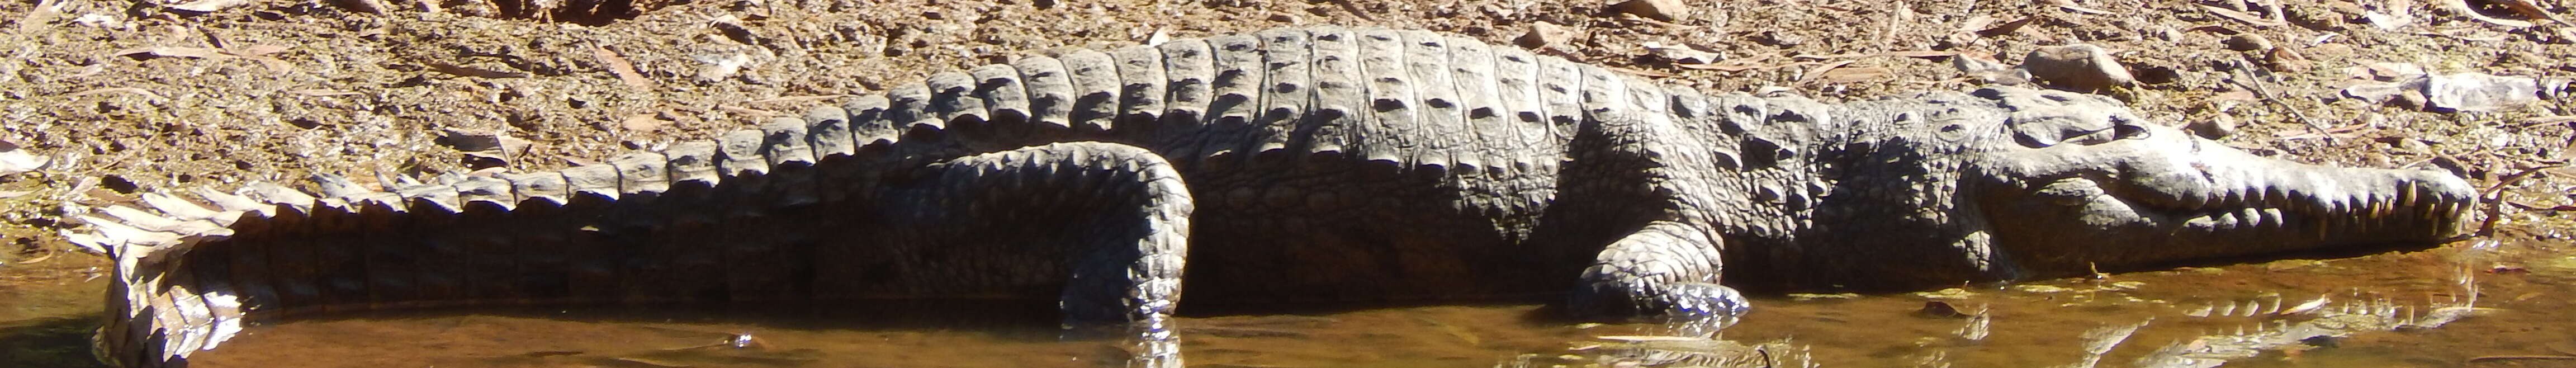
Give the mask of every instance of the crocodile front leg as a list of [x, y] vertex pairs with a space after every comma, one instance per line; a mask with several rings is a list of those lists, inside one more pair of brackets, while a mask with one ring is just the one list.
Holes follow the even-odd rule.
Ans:
[[1750, 305], [1733, 289], [1718, 285], [1723, 263], [1720, 257], [1722, 242], [1711, 212], [1720, 185], [1711, 182], [1706, 169], [1714, 167], [1707, 149], [1680, 127], [1655, 112], [1627, 113], [1612, 110], [1596, 112], [1570, 147], [1569, 177], [1585, 178], [1583, 182], [1568, 183], [1563, 201], [1574, 202], [1610, 222], [1594, 224], [1593, 229], [1627, 232], [1609, 243], [1583, 272], [1567, 306], [1579, 315], [1634, 315], [1730, 319], [1746, 312]]

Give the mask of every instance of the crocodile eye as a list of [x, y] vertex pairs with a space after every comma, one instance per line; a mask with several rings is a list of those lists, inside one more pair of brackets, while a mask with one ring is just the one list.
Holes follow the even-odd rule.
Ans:
[[2114, 139], [2142, 139], [2149, 138], [2151, 134], [2149, 130], [2144, 127], [2132, 124], [2123, 124], [2113, 127]]

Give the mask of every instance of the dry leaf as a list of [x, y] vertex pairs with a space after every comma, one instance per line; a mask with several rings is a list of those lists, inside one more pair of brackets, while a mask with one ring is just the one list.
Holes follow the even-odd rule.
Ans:
[[226, 53], [248, 57], [256, 57], [290, 50], [288, 46], [269, 44], [262, 44], [230, 49], [226, 50]]
[[1676, 66], [1681, 68], [1703, 70], [1713, 70], [1725, 72], [1736, 72], [1740, 71], [1765, 68], [1762, 66], [1738, 62], [1740, 63], [1716, 64], [1677, 64]]
[[52, 20], [59, 12], [56, 0], [42, 0], [30, 11], [19, 20], [18, 31], [22, 34], [28, 34], [50, 27]]
[[1813, 80], [1842, 66], [1852, 63], [1851, 61], [1839, 61], [1828, 63], [1810, 70], [1799, 77], [1801, 81], [1808, 81]]
[[1847, 83], [1886, 78], [1895, 75], [1894, 69], [1879, 67], [1844, 67], [1822, 73], [1822, 78], [1826, 81], [1832, 83]]
[[636, 88], [652, 88], [654, 83], [637, 72], [632, 63], [611, 50], [602, 47], [594, 49], [594, 56], [614, 74], [618, 76], [624, 84]]
[[1638, 76], [1642, 77], [1657, 78], [1664, 78], [1678, 76], [1674, 74], [1656, 71], [1641, 70], [1625, 68], [1615, 68], [1608, 68], [1616, 71]]
[[1893, 51], [1879, 54], [1881, 55], [1915, 58], [1941, 58], [1957, 56], [1959, 52], [1947, 51], [1917, 50], [1919, 51]]
[[2024, 26], [2029, 24], [2039, 18], [2034, 17], [2030, 18], [2025, 18], [2013, 21], [1991, 28], [1978, 31], [1977, 34], [1984, 37], [1995, 37], [2013, 32]]

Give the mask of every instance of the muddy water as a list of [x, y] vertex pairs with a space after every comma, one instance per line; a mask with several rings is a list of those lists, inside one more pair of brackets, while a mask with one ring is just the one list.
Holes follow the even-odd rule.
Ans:
[[[2294, 345], [2231, 361], [2229, 366], [2340, 367], [2517, 367], [2576, 366], [2576, 361], [2546, 358], [2576, 355], [2576, 270], [2568, 243], [2509, 243], [2481, 258], [2448, 248], [2327, 260], [2300, 260], [2129, 273], [1902, 294], [1776, 296], [1759, 299], [1754, 315], [1721, 333], [1724, 340], [1761, 342], [1785, 339], [1821, 366], [1914, 366], [1927, 361], [1961, 367], [2027, 367], [2064, 365], [2086, 359], [2084, 333], [2092, 328], [2147, 323], [2100, 359], [2105, 367], [2122, 367], [2157, 348], [2203, 335], [2259, 332], [2311, 317], [2247, 317], [2227, 310], [2288, 308], [2324, 296], [2329, 311], [2355, 300], [2383, 299], [2419, 312], [2424, 305], [2464, 302], [2469, 295], [2453, 282], [2465, 274], [2476, 278], [2478, 306], [2494, 309], [2439, 328], [2370, 332]], [[485, 310], [464, 314], [377, 314], [270, 323], [198, 357], [201, 367], [468, 366], [776, 366], [996, 367], [1117, 365], [1128, 353], [1120, 342], [1061, 341], [1044, 320], [978, 318], [1017, 310], [956, 306], [779, 311], [734, 306], [700, 308]], [[1527, 362], [1531, 366], [1613, 364], [1623, 350], [1601, 336], [1666, 334], [1672, 328], [1651, 324], [1591, 324], [1554, 319], [1538, 305], [1415, 307], [1291, 315], [1189, 317], [1181, 321], [1184, 357], [1192, 366], [1481, 367]], [[62, 302], [9, 293], [11, 306], [56, 305], [41, 313], [14, 306], [11, 325], [71, 325], [37, 315], [63, 313]], [[1985, 310], [1987, 334], [1969, 339], [1960, 332], [1979, 319], [1924, 311], [1932, 300], [1969, 313]], [[46, 328], [11, 328], [0, 340], [24, 345]], [[725, 342], [747, 333], [756, 343], [741, 349]], [[2188, 315], [2207, 306], [2209, 318]], [[2251, 303], [2255, 309], [2214, 307]]]

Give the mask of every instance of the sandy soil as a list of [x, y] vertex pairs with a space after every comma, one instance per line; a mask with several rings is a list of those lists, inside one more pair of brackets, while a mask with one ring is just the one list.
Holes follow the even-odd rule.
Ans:
[[[361, 179], [475, 170], [546, 171], [632, 149], [705, 136], [833, 98], [1057, 47], [1107, 47], [1301, 24], [1427, 28], [1509, 45], [1546, 23], [1562, 29], [1541, 51], [1714, 91], [1752, 91], [1774, 86], [1826, 99], [1868, 98], [1906, 90], [1967, 88], [1974, 84], [1943, 54], [2015, 62], [2037, 47], [2083, 42], [2104, 46], [2145, 83], [2111, 92], [2161, 122], [2227, 121], [2242, 127], [2227, 143], [2259, 152], [2355, 166], [2425, 165], [2461, 172], [2480, 185], [2506, 187], [2500, 212], [2506, 236], [2566, 239], [2571, 221], [2549, 207], [2575, 204], [2576, 172], [2564, 168], [2576, 133], [2576, 102], [2564, 98], [2494, 113], [2437, 113], [2343, 98], [2337, 90], [2368, 81], [2375, 63], [2411, 63], [2433, 72], [2564, 78], [2576, 75], [2576, 29], [2543, 20], [2524, 28], [2509, 23], [2536, 18], [2499, 9], [2479, 14], [2457, 9], [2503, 0], [2329, 0], [2292, 3], [2275, 24], [2258, 5], [2249, 17], [2229, 17], [2230, 1], [2102, 0], [2018, 2], [1773, 0], [1721, 2], [1681, 0], [1671, 20], [1649, 20], [1598, 2], [1319, 0], [1220, 0], [1201, 2], [1008, 0], [805, 0], [663, 1], [592, 11], [566, 9], [531, 19], [526, 3], [276, 0], [182, 2], [70, 0], [0, 2], [0, 134], [0, 139], [56, 162], [46, 170], [0, 177], [0, 287], [0, 300], [85, 287], [104, 259], [75, 251], [55, 233], [78, 226], [69, 208], [129, 202], [135, 193], [211, 186], [227, 189], [245, 180], [295, 181], [311, 173], [346, 173]], [[530, 144], [497, 158], [470, 156], [439, 139], [454, 134], [508, 136]], [[1649, 46], [1695, 48], [1723, 59], [1706, 65], [1676, 61]], [[2274, 49], [2231, 51], [2227, 39], [2262, 36]], [[2541, 11], [2576, 20], [2566, 1], [2536, 0]], [[3, 322], [63, 312], [13, 312]]]

